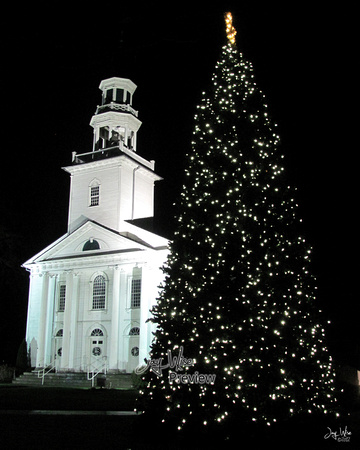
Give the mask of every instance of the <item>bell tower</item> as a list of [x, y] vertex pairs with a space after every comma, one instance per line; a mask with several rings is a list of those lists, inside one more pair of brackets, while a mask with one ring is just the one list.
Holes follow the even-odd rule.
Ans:
[[137, 86], [131, 80], [114, 77], [102, 81], [99, 87], [102, 91], [102, 104], [97, 109], [96, 113], [92, 118], [90, 124], [94, 129], [93, 151], [120, 146], [136, 152], [137, 132], [141, 125], [141, 121], [138, 118], [138, 112], [132, 108], [132, 98]]
[[113, 77], [102, 81], [99, 87], [102, 92], [102, 102], [91, 119], [90, 124], [93, 129], [93, 141], [92, 150], [84, 153], [72, 152], [72, 165], [62, 168], [71, 175], [71, 179], [68, 224], [68, 233], [72, 231], [90, 219], [116, 231], [121, 231], [123, 221], [143, 218], [152, 217], [154, 212], [154, 182], [163, 179], [154, 172], [155, 162], [146, 160], [137, 154], [137, 133], [141, 125], [137, 112], [132, 106], [132, 101], [136, 86], [131, 80], [123, 78]]

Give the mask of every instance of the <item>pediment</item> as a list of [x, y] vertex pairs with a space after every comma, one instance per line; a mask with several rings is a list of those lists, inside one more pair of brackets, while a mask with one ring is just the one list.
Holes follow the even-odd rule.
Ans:
[[128, 233], [119, 233], [102, 226], [92, 221], [88, 221], [71, 233], [66, 234], [23, 264], [25, 267], [30, 264], [55, 260], [96, 255], [125, 252], [142, 251], [153, 248], [142, 239], [137, 239], [136, 235], [125, 235]]

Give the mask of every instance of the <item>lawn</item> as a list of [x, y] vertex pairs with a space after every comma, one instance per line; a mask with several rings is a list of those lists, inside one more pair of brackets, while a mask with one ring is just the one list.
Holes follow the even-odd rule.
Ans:
[[39, 387], [16, 386], [9, 384], [0, 385], [0, 410], [72, 410], [95, 411], [133, 411], [137, 393], [135, 390], [83, 389], [61, 388]]
[[[106, 445], [111, 448], [122, 449], [142, 448], [135, 447], [134, 439], [140, 442], [136, 423], [139, 417], [133, 416], [117, 416], [101, 415], [102, 411], [133, 411], [136, 399], [137, 391], [133, 390], [83, 389], [14, 386], [10, 384], [2, 384], [0, 388], [0, 448], [9, 449], [62, 449], [76, 449], [91, 448], [95, 445]], [[37, 412], [45, 410], [50, 411], [66, 411], [67, 414], [41, 414]], [[79, 413], [79, 411], [92, 411], [91, 415]], [[75, 411], [77, 415], [70, 415], [68, 411]]]
[[[37, 388], [6, 385], [0, 385], [0, 449], [45, 449], [80, 450], [100, 446], [118, 450], [127, 449], [142, 449], [146, 450], [159, 449], [181, 450], [222, 448], [227, 449], [239, 448], [244, 450], [276, 444], [277, 450], [284, 448], [302, 447], [325, 449], [338, 448], [342, 446], [349, 448], [360, 448], [360, 408], [358, 393], [350, 390], [341, 400], [343, 413], [340, 419], [311, 417], [303, 419], [292, 419], [285, 423], [280, 423], [269, 432], [261, 428], [255, 433], [240, 423], [232, 430], [230, 440], [226, 442], [215, 442], [213, 437], [194, 430], [187, 437], [169, 433], [166, 428], [152, 427], [144, 421], [142, 416], [104, 415], [102, 411], [133, 411], [137, 392], [125, 390], [52, 388], [41, 387]], [[350, 444], [336, 442], [332, 437], [325, 439], [329, 427], [334, 432], [344, 431], [346, 426], [350, 433]], [[34, 410], [76, 411], [76, 415], [64, 414], [55, 415], [32, 413]], [[78, 411], [93, 411], [90, 415]]]

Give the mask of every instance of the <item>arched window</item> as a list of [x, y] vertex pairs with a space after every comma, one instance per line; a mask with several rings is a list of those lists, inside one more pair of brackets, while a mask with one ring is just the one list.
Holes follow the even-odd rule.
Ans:
[[100, 184], [99, 180], [95, 179], [90, 183], [89, 188], [89, 205], [90, 207], [97, 206], [100, 204]]
[[104, 336], [103, 331], [101, 329], [97, 328], [95, 329], [91, 332], [91, 336]]
[[134, 327], [130, 329], [129, 334], [131, 336], [139, 335], [140, 333], [140, 328], [138, 327]]
[[94, 240], [95, 239], [90, 238], [84, 245], [82, 250], [85, 251], [95, 250], [100, 249], [100, 245], [99, 245], [98, 241]]
[[92, 307], [94, 310], [105, 309], [106, 295], [106, 284], [105, 277], [101, 275], [97, 275], [93, 282], [93, 294]]
[[56, 332], [56, 337], [63, 337], [63, 329], [59, 329], [61, 330], [58, 330], [57, 334]]

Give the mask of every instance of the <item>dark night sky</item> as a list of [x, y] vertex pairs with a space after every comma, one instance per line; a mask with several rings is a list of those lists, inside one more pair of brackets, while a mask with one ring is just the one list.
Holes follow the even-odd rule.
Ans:
[[298, 187], [298, 199], [308, 238], [314, 248], [314, 273], [318, 278], [320, 304], [333, 323], [330, 333], [334, 350], [341, 357], [355, 364], [358, 304], [355, 288], [356, 283], [355, 196], [357, 188], [355, 169], [357, 94], [354, 10], [343, 2], [339, 6], [316, 2], [302, 2], [298, 8], [261, 2], [221, 2], [221, 9], [216, 3], [203, 9], [171, 6], [171, 10], [159, 8], [156, 2], [148, 2], [146, 7], [124, 7], [120, 1], [76, 11], [57, 1], [51, 3], [51, 12], [29, 6], [3, 15], [1, 27], [2, 67], [0, 74], [2, 88], [3, 184], [5, 191], [1, 204], [1, 232], [11, 233], [10, 246], [4, 244], [1, 257], [2, 263], [11, 259], [10, 267], [2, 268], [2, 302], [10, 304], [2, 310], [12, 312], [13, 320], [3, 320], [0, 339], [6, 342], [0, 359], [11, 360], [24, 334], [27, 303], [27, 274], [14, 268], [66, 232], [69, 185], [68, 175], [59, 168], [71, 163], [71, 151], [84, 152], [91, 150], [92, 132], [89, 122], [101, 100], [99, 84], [102, 79], [114, 76], [131, 78], [138, 86], [133, 103], [143, 124], [138, 135], [138, 153], [147, 158], [156, 160], [156, 172], [165, 178], [156, 188], [156, 221], [159, 233], [171, 237], [173, 229], [172, 208], [180, 189], [182, 172], [190, 142], [196, 103], [209, 82], [215, 63], [226, 40], [222, 15], [228, 9], [233, 12], [239, 48], [254, 65], [256, 80], [268, 98], [269, 111], [279, 126], [286, 168], [292, 184]]

